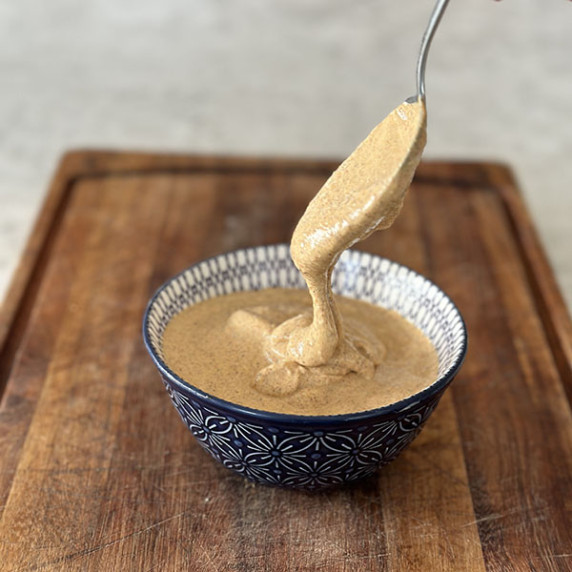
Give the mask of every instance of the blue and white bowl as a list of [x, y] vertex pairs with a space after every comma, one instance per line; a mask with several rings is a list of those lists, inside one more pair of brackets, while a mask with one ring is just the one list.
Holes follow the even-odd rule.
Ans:
[[226, 467], [257, 483], [313, 491], [339, 485], [372, 475], [377, 469], [395, 459], [417, 435], [462, 364], [467, 349], [467, 333], [462, 317], [454, 304], [436, 285], [410, 269], [385, 259], [358, 251], [347, 251], [341, 257], [333, 274], [333, 288], [335, 293], [395, 310], [423, 331], [433, 344], [439, 356], [438, 378], [432, 385], [415, 395], [385, 407], [359, 413], [323, 416], [298, 416], [257, 410], [223, 400], [194, 387], [192, 379], [184, 380], [169, 368], [163, 359], [162, 338], [166, 326], [173, 317], [187, 307], [207, 299], [235, 292], [273, 287], [305, 288], [304, 282], [291, 260], [288, 245], [273, 245], [245, 249], [223, 254], [198, 263], [171, 279], [159, 289], [149, 303], [144, 318], [143, 333], [146, 346], [182, 419], [198, 441], [211, 455]]

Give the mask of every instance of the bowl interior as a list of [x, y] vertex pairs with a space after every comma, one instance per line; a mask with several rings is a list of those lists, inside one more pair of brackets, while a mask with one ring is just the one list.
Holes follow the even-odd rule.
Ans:
[[[424, 332], [437, 351], [439, 362], [438, 379], [444, 378], [459, 362], [466, 346], [466, 331], [461, 315], [451, 300], [434, 284], [419, 274], [397, 263], [366, 253], [351, 250], [343, 253], [334, 270], [332, 282], [334, 292], [348, 297], [366, 301], [396, 311]], [[146, 339], [155, 357], [164, 363], [162, 343], [162, 334], [172, 317], [187, 307], [210, 298], [240, 291], [277, 287], [288, 288], [305, 288], [305, 283], [291, 260], [288, 245], [275, 245], [249, 248], [220, 255], [196, 264], [173, 278], [158, 290], [148, 307], [144, 327]]]

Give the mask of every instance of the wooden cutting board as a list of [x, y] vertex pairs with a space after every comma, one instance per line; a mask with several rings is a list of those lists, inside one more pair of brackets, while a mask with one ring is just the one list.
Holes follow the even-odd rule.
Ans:
[[329, 493], [312, 495], [252, 485], [218, 465], [199, 447], [179, 419], [141, 342], [141, 316], [148, 298], [163, 281], [199, 259], [238, 247], [288, 241], [297, 218], [336, 164], [328, 162], [206, 158], [75, 151], [63, 159], [6, 300], [0, 320], [0, 382], [3, 393], [0, 409], [0, 570], [156, 570], [243, 571], [260, 570], [516, 571], [572, 570], [572, 380], [572, 337], [569, 317], [527, 213], [508, 170], [499, 165], [436, 163], [422, 165], [400, 218], [389, 232], [375, 234], [361, 248], [399, 261], [428, 276], [450, 294], [466, 318], [470, 339], [467, 362], [419, 438], [401, 457], [370, 480]]

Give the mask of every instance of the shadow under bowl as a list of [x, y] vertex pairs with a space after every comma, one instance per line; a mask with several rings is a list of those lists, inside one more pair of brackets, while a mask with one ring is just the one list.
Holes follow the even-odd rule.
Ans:
[[181, 311], [204, 300], [234, 292], [267, 288], [305, 288], [305, 283], [290, 258], [288, 245], [281, 244], [243, 249], [217, 256], [195, 264], [161, 286], [149, 302], [143, 321], [143, 335], [147, 349], [160, 373], [169, 396], [184, 422], [203, 448], [226, 467], [257, 483], [310, 491], [325, 489], [370, 476], [380, 467], [395, 459], [416, 437], [461, 366], [466, 352], [467, 336], [465, 325], [457, 307], [436, 285], [412, 270], [383, 258], [358, 251], [345, 251], [333, 272], [332, 285], [335, 293], [394, 310], [423, 331], [438, 352], [439, 366], [437, 380], [427, 388], [405, 399], [377, 409], [349, 414], [321, 416], [301, 416], [257, 410], [223, 400], [202, 391], [177, 375], [164, 361], [162, 342], [163, 333], [170, 320]]

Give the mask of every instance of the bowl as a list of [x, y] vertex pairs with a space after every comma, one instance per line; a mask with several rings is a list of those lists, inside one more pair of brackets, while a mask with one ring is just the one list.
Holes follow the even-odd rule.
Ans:
[[235, 292], [273, 287], [304, 288], [305, 283], [290, 258], [288, 245], [281, 244], [243, 249], [216, 256], [193, 265], [161, 286], [149, 302], [143, 321], [144, 341], [174, 405], [183, 421], [203, 448], [226, 467], [256, 483], [313, 491], [340, 485], [370, 476], [382, 466], [395, 459], [416, 437], [462, 364], [467, 349], [467, 333], [462, 317], [454, 304], [436, 285], [412, 270], [383, 258], [359, 251], [345, 251], [333, 271], [332, 284], [335, 293], [395, 310], [423, 331], [437, 351], [439, 363], [437, 380], [424, 390], [393, 404], [369, 411], [341, 415], [301, 416], [264, 411], [229, 402], [202, 391], [170, 369], [163, 359], [162, 336], [169, 321], [183, 309], [207, 299]]

